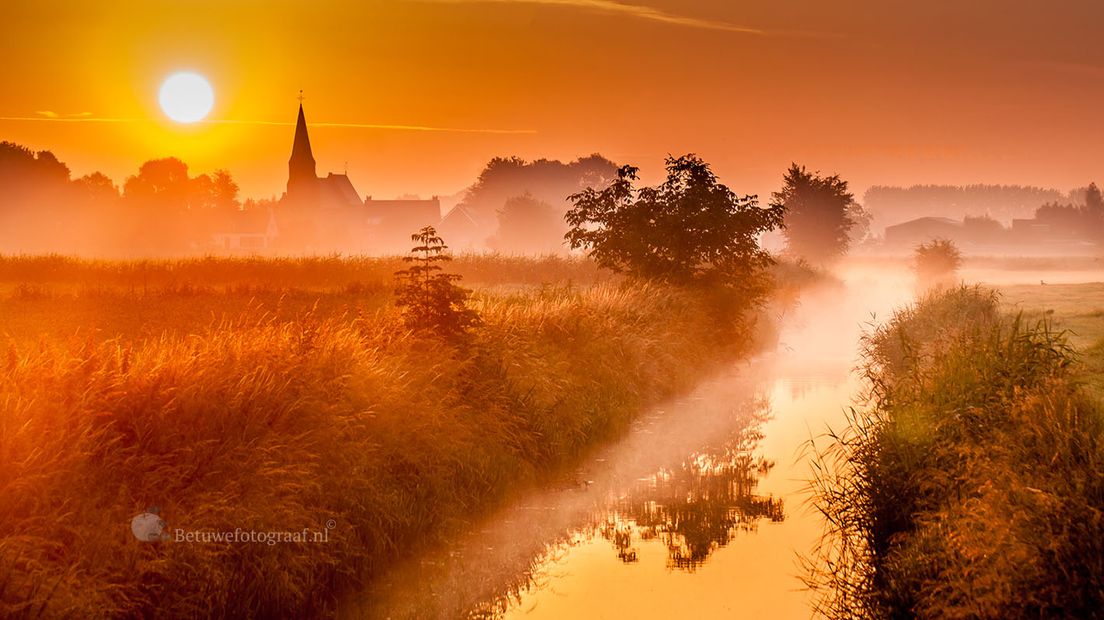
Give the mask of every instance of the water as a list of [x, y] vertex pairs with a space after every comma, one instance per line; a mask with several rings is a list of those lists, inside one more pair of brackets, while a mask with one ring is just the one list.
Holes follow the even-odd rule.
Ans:
[[406, 560], [346, 610], [349, 615], [387, 618], [488, 617], [515, 619], [569, 618], [736, 617], [809, 618], [810, 598], [802, 586], [800, 556], [811, 552], [822, 531], [822, 521], [809, 504], [810, 460], [803, 447], [830, 427], [842, 428], [845, 409], [854, 403], [863, 386], [853, 370], [858, 360], [858, 341], [864, 327], [912, 299], [912, 281], [909, 272], [854, 268], [844, 274], [844, 285], [806, 292], [799, 307], [783, 316], [781, 346], [703, 381], [691, 394], [660, 406], [640, 417], [626, 437], [594, 455], [558, 483], [518, 499], [446, 546]]

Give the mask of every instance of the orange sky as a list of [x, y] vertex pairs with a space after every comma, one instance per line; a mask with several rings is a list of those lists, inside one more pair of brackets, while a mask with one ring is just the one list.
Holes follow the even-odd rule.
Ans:
[[[1104, 179], [1104, 42], [1104, 4], [1096, 0], [989, 0], [922, 2], [886, 0], [783, 0], [752, 2], [729, 0], [388, 0], [291, 2], [284, 0], [157, 2], [13, 0], [0, 5], [0, 118], [13, 119], [86, 113], [99, 121], [0, 120], [0, 139], [54, 151], [78, 176], [99, 169], [120, 182], [147, 159], [174, 155], [186, 160], [196, 173], [227, 167], [240, 182], [245, 196], [266, 197], [283, 192], [292, 137], [292, 124], [299, 89], [305, 89], [308, 122], [431, 127], [446, 130], [315, 126], [311, 135], [320, 173], [347, 169], [361, 195], [452, 194], [469, 184], [492, 155], [571, 159], [594, 152], [644, 167], [645, 180], [655, 181], [665, 153], [698, 152], [739, 192], [766, 194], [776, 187], [789, 161], [845, 176], [860, 192], [871, 184], [1000, 182], [1072, 187]], [[164, 77], [185, 68], [207, 75], [217, 94], [211, 119], [245, 122], [174, 125], [157, 107], [157, 90]]]

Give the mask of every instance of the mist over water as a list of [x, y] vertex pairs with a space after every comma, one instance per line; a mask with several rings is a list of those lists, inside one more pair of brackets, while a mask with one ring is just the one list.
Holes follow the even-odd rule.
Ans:
[[[596, 452], [574, 470], [513, 501], [444, 548], [414, 555], [373, 586], [352, 610], [375, 617], [502, 617], [506, 618], [721, 617], [808, 617], [811, 609], [799, 557], [811, 553], [823, 530], [822, 518], [810, 507], [808, 440], [843, 427], [845, 409], [858, 404], [865, 387], [855, 372], [861, 333], [915, 297], [915, 279], [903, 263], [883, 266], [857, 261], [839, 270], [840, 280], [806, 290], [797, 306], [782, 315], [779, 345], [702, 382], [692, 393], [646, 412], [623, 439]], [[960, 272], [961, 281], [1001, 285], [1039, 285], [1104, 280], [1104, 271], [1089, 259], [1060, 271], [1049, 265], [1008, 265], [980, 260]]]
[[802, 454], [804, 443], [830, 426], [840, 426], [844, 408], [852, 404], [861, 387], [853, 372], [862, 328], [911, 298], [913, 281], [907, 270], [853, 266], [842, 275], [842, 283], [830, 283], [806, 292], [798, 306], [782, 315], [780, 345], [704, 381], [689, 394], [646, 412], [623, 439], [594, 453], [576, 469], [514, 501], [445, 547], [411, 557], [373, 586], [352, 610], [376, 617], [452, 617], [464, 615], [516, 618], [612, 617], [714, 617], [726, 614], [784, 617], [808, 616], [809, 606], [799, 578], [798, 554], [809, 553], [821, 532], [821, 522], [807, 504], [808, 459]]

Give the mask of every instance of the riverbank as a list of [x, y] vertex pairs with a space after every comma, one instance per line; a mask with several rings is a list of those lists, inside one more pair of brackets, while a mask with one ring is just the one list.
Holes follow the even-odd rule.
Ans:
[[[83, 276], [5, 283], [9, 292], [0, 309], [10, 329], [0, 376], [0, 525], [0, 603], [4, 616], [328, 616], [338, 593], [377, 573], [415, 543], [447, 534], [524, 483], [580, 454], [588, 446], [619, 433], [644, 406], [687, 389], [719, 363], [739, 357], [772, 336], [768, 319], [710, 294], [649, 285], [606, 282], [577, 287], [550, 280], [542, 287], [492, 281], [474, 299], [485, 325], [463, 346], [424, 340], [400, 329], [398, 315], [386, 302], [387, 282], [358, 275], [346, 282], [330, 278], [322, 291], [256, 277], [216, 278], [225, 272], [218, 263], [186, 279], [170, 264], [162, 280], [118, 285]], [[169, 541], [138, 542], [130, 530], [132, 517], [147, 510], [164, 520]], [[219, 532], [272, 533], [265, 541], [203, 542], [180, 540]], [[95, 263], [93, 273], [143, 273], [130, 264]], [[809, 274], [788, 269], [783, 283], [798, 283]], [[89, 269], [60, 260], [59, 274]], [[254, 262], [251, 267], [282, 274], [280, 268]]]
[[[980, 288], [963, 288], [929, 296], [899, 312], [865, 339], [863, 369], [869, 390], [866, 406], [852, 411], [850, 425], [821, 453], [817, 502], [830, 527], [815, 562], [811, 583], [822, 594], [820, 611], [831, 617], [1091, 617], [1102, 608], [1104, 502], [1104, 417], [1085, 384], [1094, 374], [1051, 324], [1005, 313], [995, 293]], [[1044, 309], [1040, 318], [1055, 318]]]

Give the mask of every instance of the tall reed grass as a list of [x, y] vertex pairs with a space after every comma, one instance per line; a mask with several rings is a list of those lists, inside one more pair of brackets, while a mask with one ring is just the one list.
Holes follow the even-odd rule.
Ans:
[[[411, 335], [389, 305], [356, 314], [304, 310], [291, 317], [251, 311], [218, 320], [201, 331], [136, 331], [134, 337], [101, 339], [77, 337], [11, 340], [0, 357], [0, 617], [312, 617], [332, 614], [340, 593], [378, 574], [393, 560], [471, 520], [514, 488], [571, 459], [594, 442], [622, 430], [644, 405], [687, 388], [712, 366], [748, 350], [767, 329], [744, 314], [721, 316], [710, 294], [648, 285], [607, 283], [588, 287], [552, 286], [505, 293], [478, 292], [474, 302], [484, 322], [472, 339], [457, 346]], [[136, 541], [130, 531], [130, 518], [156, 504], [173, 537], [176, 530], [320, 531], [332, 520], [327, 543], [235, 544]], [[35, 267], [0, 260], [0, 273], [56, 269], [43, 283], [88, 281], [86, 269], [127, 283], [139, 267], [48, 258]], [[260, 270], [248, 279], [315, 283], [316, 262], [269, 264], [245, 259], [230, 270]], [[158, 264], [158, 278], [205, 268], [201, 261]], [[213, 299], [171, 296], [180, 309]], [[322, 279], [337, 284], [361, 276], [351, 271]], [[531, 281], [560, 278], [536, 270]], [[586, 269], [565, 261], [569, 273]]]
[[869, 386], [868, 405], [851, 411], [849, 427], [833, 435], [816, 462], [816, 503], [829, 525], [821, 547], [810, 560], [810, 585], [820, 593], [820, 611], [833, 618], [971, 618], [1100, 617], [1104, 609], [1104, 418], [1081, 386], [1076, 354], [1045, 322], [1027, 325], [1018, 317], [1001, 316], [995, 293], [977, 288], [958, 288], [929, 295], [865, 336], [863, 372]]

